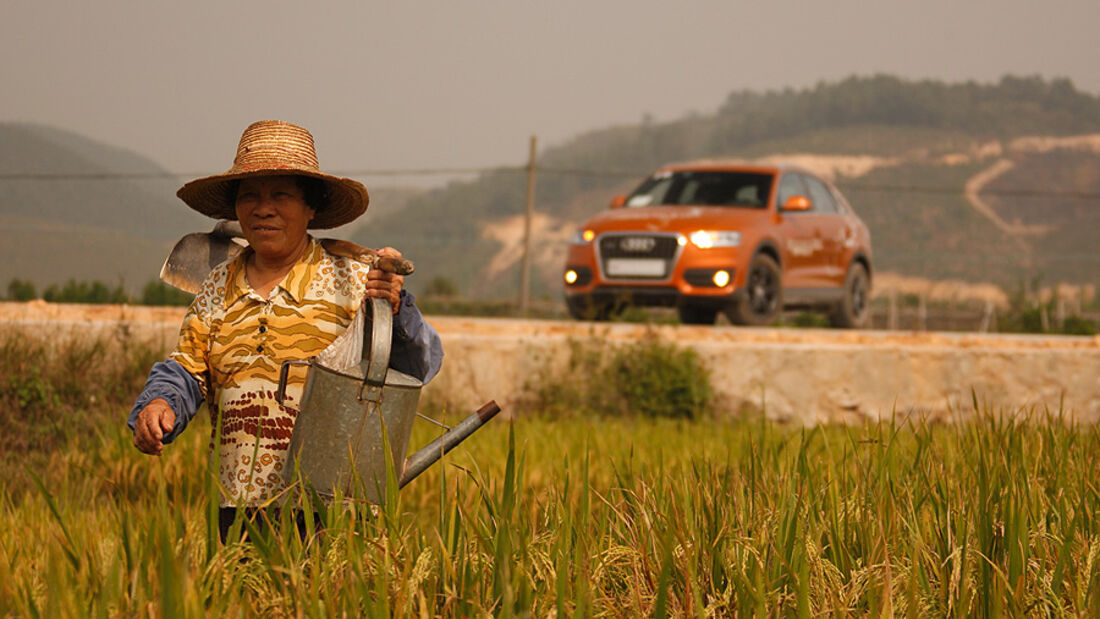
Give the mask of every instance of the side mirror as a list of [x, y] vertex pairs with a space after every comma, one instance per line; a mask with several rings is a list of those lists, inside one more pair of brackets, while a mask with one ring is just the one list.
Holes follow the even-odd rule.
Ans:
[[806, 196], [796, 195], [788, 198], [783, 205], [783, 211], [809, 211], [812, 207], [812, 203]]
[[626, 201], [626, 195], [617, 195], [610, 201], [609, 208], [613, 210], [621, 208], [625, 205]]

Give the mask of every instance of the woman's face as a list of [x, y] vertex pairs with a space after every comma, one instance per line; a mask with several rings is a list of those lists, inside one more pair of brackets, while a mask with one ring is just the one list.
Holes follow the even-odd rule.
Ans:
[[293, 176], [265, 176], [244, 179], [240, 181], [236, 199], [236, 214], [247, 240], [259, 258], [267, 262], [283, 262], [296, 259], [307, 244], [307, 228], [316, 211], [305, 203], [302, 190]]

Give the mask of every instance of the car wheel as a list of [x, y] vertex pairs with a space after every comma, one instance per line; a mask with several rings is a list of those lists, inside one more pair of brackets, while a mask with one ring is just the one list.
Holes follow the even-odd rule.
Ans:
[[597, 303], [590, 296], [577, 295], [567, 297], [566, 302], [568, 313], [573, 319], [580, 320], [584, 320], [605, 321], [609, 319], [611, 312], [611, 308], [605, 303]]
[[766, 326], [775, 322], [782, 310], [783, 300], [780, 269], [777, 263], [767, 255], [759, 254], [751, 261], [746, 277], [745, 287], [728, 312], [731, 322], [742, 325], [755, 326]]
[[689, 305], [678, 306], [678, 313], [681, 324], [713, 325], [716, 319], [718, 310], [715, 308], [701, 307]]
[[866, 269], [861, 263], [853, 263], [849, 268], [845, 280], [843, 298], [830, 314], [829, 318], [831, 326], [841, 328], [861, 328], [867, 325], [870, 314], [869, 308], [870, 280]]

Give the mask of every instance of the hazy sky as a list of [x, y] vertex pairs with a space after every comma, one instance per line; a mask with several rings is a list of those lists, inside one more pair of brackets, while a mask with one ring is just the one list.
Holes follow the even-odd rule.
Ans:
[[731, 90], [812, 86], [817, 81], [884, 72], [908, 78], [995, 81], [1006, 73], [1069, 77], [1084, 91], [1100, 93], [1100, 1], [967, 0], [748, 2], [483, 1], [289, 2], [219, 0], [215, 2], [0, 0], [0, 121], [31, 121], [54, 125], [141, 152], [177, 173], [227, 170], [242, 129], [255, 119], [278, 118], [306, 126], [316, 137], [322, 169], [332, 170], [516, 164], [524, 161], [529, 134], [538, 134], [542, 145], [559, 144], [584, 131], [639, 120], [647, 113], [660, 120], [716, 109]]

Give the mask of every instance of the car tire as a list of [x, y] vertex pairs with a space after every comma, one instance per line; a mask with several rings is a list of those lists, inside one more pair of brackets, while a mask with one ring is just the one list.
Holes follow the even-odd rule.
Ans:
[[783, 306], [783, 294], [781, 280], [781, 271], [777, 263], [770, 256], [759, 254], [753, 258], [746, 275], [745, 286], [728, 310], [729, 320], [735, 324], [750, 326], [766, 326], [775, 322], [781, 313]]
[[682, 305], [677, 308], [679, 319], [682, 324], [695, 325], [714, 325], [718, 312], [717, 308], [704, 307], [689, 305]]
[[844, 289], [842, 300], [829, 315], [830, 325], [837, 328], [863, 328], [867, 325], [870, 315], [869, 297], [870, 289], [870, 280], [866, 267], [860, 263], [851, 263], [845, 278]]

